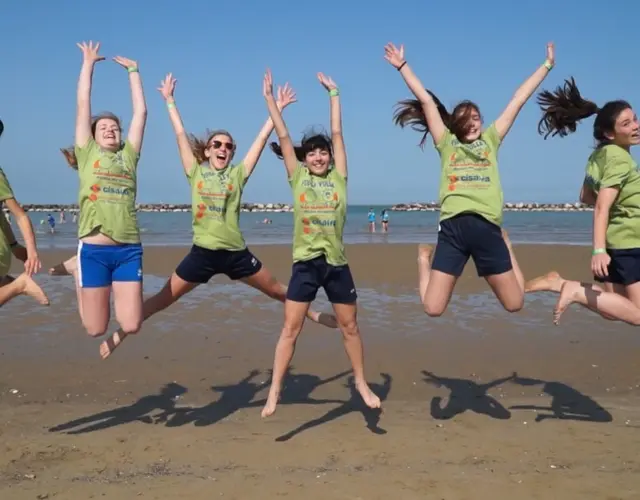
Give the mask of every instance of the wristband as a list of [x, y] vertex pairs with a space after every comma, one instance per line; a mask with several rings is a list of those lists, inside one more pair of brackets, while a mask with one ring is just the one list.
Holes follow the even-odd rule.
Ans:
[[592, 255], [605, 254], [607, 253], [605, 248], [597, 248], [592, 250]]
[[550, 61], [546, 60], [545, 61], [543, 64], [543, 65], [546, 69], [550, 71], [552, 70], [554, 66]]
[[339, 90], [338, 88], [334, 88], [329, 91], [329, 95], [333, 97], [334, 96], [339, 96]]
[[138, 72], [138, 68], [136, 67], [128, 67], [127, 70], [129, 73], [136, 73]]
[[170, 109], [175, 108], [175, 103], [173, 102], [167, 102], [167, 108]]
[[401, 65], [397, 68], [397, 71], [400, 71], [407, 63], [406, 59], [405, 61], [403, 61]]

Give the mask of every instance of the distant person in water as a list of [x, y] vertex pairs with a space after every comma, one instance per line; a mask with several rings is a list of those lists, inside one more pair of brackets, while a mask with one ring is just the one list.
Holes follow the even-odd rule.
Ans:
[[65, 224], [66, 222], [66, 215], [64, 210], [63, 208], [60, 212], [59, 217], [59, 223], [61, 224]]
[[55, 227], [56, 223], [54, 217], [49, 213], [47, 217], [46, 221], [48, 225], [50, 233], [53, 234], [55, 233]]
[[388, 227], [389, 219], [388, 210], [384, 208], [381, 212], [381, 222], [382, 230], [384, 233], [388, 232]]
[[375, 233], [376, 229], [376, 217], [374, 209], [370, 207], [367, 215], [368, 221], [369, 232], [374, 233]]
[[[441, 160], [440, 189], [440, 212], [438, 238], [435, 250], [429, 245], [421, 245], [418, 250], [419, 292], [424, 311], [430, 316], [437, 317], [446, 311], [457, 281], [470, 257], [474, 260], [478, 276], [485, 279], [504, 308], [510, 312], [518, 312], [524, 305], [524, 279], [506, 232], [501, 229], [503, 216], [503, 196], [498, 167], [498, 151], [524, 105], [553, 68], [555, 59], [554, 47], [551, 43], [546, 46], [546, 59], [518, 89], [500, 116], [485, 129], [479, 107], [471, 101], [462, 101], [450, 113], [431, 91], [426, 90], [405, 59], [404, 48], [389, 43], [385, 48], [385, 58], [398, 72], [416, 98], [399, 102], [394, 118], [396, 124], [422, 132], [421, 147], [430, 133]], [[479, 186], [478, 177], [483, 179]]]
[[562, 314], [572, 303], [577, 303], [599, 314], [606, 319], [623, 321], [632, 325], [640, 325], [640, 175], [637, 164], [630, 153], [631, 147], [640, 145], [640, 125], [636, 114], [630, 104], [624, 100], [609, 101], [601, 107], [582, 97], [573, 77], [553, 92], [544, 91], [539, 94], [539, 102], [544, 113], [538, 128], [540, 134], [564, 137], [575, 131], [580, 121], [594, 115], [593, 134], [597, 147], [588, 158], [579, 201], [593, 206], [593, 242], [591, 267], [594, 277], [601, 284], [589, 284], [567, 280], [554, 271], [526, 283], [526, 292], [549, 291], [559, 292], [560, 296], [554, 310], [554, 321], [557, 325]]
[[[221, 129], [209, 133], [202, 139], [187, 135], [174, 97], [176, 81], [169, 73], [158, 88], [165, 101], [171, 123], [177, 139], [179, 152], [185, 175], [191, 187], [193, 243], [191, 250], [177, 267], [160, 292], [144, 301], [143, 312], [145, 320], [168, 307], [201, 284], [207, 284], [215, 275], [222, 274], [235, 281], [240, 281], [281, 302], [285, 301], [287, 288], [277, 280], [248, 248], [239, 227], [241, 199], [246, 184], [253, 172], [273, 130], [273, 122], [269, 117], [241, 162], [236, 164], [231, 163], [238, 148], [230, 133]], [[100, 346], [100, 355], [106, 359], [126, 338], [127, 333], [119, 330]], [[278, 109], [282, 110], [296, 101], [295, 92], [288, 86], [278, 89]], [[305, 316], [313, 321], [332, 328], [337, 326], [335, 317], [309, 310]]]

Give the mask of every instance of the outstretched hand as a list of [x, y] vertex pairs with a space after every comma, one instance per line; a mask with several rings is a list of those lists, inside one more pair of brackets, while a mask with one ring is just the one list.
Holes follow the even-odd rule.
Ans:
[[324, 86], [327, 91], [330, 91], [336, 89], [337, 87], [336, 83], [329, 77], [324, 75], [323, 73], [319, 72], [317, 75], [319, 82]]
[[270, 69], [267, 69], [264, 76], [263, 83], [263, 95], [266, 99], [273, 98], [273, 82], [272, 75]]
[[89, 41], [88, 43], [83, 41], [83, 42], [75, 44], [82, 50], [84, 62], [93, 64], [93, 63], [101, 61], [105, 59], [105, 57], [99, 55], [98, 53], [100, 46], [100, 42], [93, 43], [93, 41]]
[[138, 66], [137, 62], [127, 58], [121, 56], [117, 56], [113, 58], [114, 61], [123, 67], [128, 70], [132, 69], [136, 69], [139, 67]]
[[162, 97], [166, 100], [173, 98], [174, 93], [177, 81], [170, 72], [161, 82], [157, 90], [161, 93]]
[[546, 57], [547, 61], [553, 65], [555, 65], [555, 46], [553, 42], [548, 42], [546, 48]]
[[277, 93], [277, 98], [276, 102], [278, 107], [281, 111], [290, 104], [297, 102], [297, 97], [292, 87], [291, 88], [287, 82], [283, 87], [278, 86]]
[[404, 53], [404, 46], [400, 44], [400, 48], [397, 48], [394, 44], [390, 42], [384, 47], [385, 53], [384, 58], [393, 66], [397, 69], [405, 62]]

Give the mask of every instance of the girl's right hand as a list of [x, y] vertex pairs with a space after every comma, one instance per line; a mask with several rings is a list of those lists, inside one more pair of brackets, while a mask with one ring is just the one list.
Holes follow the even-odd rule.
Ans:
[[399, 49], [392, 43], [388, 43], [385, 47], [385, 59], [393, 66], [397, 69], [405, 62], [404, 53], [404, 47], [402, 44]]
[[263, 81], [263, 95], [266, 99], [273, 98], [273, 81], [271, 71], [267, 68]]
[[89, 43], [83, 41], [83, 42], [76, 44], [81, 50], [83, 54], [83, 59], [85, 63], [93, 64], [97, 62], [101, 61], [105, 59], [105, 57], [99, 55], [98, 52], [100, 47], [100, 43], [96, 41], [95, 45], [91, 40]]
[[157, 90], [161, 93], [162, 97], [166, 100], [173, 98], [175, 88], [177, 81], [172, 75], [172, 73], [168, 73]]
[[592, 256], [591, 263], [591, 268], [593, 273], [596, 277], [603, 278], [608, 276], [608, 268], [611, 261], [611, 257], [606, 253], [600, 253]]

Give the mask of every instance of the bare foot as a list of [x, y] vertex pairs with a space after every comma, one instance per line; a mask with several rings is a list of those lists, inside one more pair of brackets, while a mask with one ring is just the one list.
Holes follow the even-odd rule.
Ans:
[[307, 317], [311, 320], [326, 327], [336, 329], [338, 326], [337, 318], [333, 315], [325, 313], [313, 311], [308, 311]]
[[73, 274], [77, 269], [77, 257], [73, 256], [65, 261], [49, 269], [48, 273], [53, 276], [64, 276]]
[[42, 305], [48, 305], [50, 304], [49, 300], [47, 296], [40, 286], [30, 277], [24, 274], [17, 280], [22, 280], [24, 284], [23, 285], [23, 293], [33, 298]]
[[363, 382], [356, 382], [356, 388], [358, 392], [359, 392], [365, 403], [369, 408], [376, 409], [381, 407], [381, 402], [378, 396], [371, 390], [366, 382], [362, 381]]
[[114, 332], [107, 340], [103, 341], [100, 345], [100, 355], [103, 360], [110, 356], [113, 352], [124, 340], [128, 336], [123, 332]]
[[270, 391], [268, 396], [267, 401], [261, 413], [261, 417], [264, 418], [268, 417], [274, 414], [276, 410], [277, 403], [279, 399], [279, 393], [273, 393]]
[[576, 294], [582, 285], [578, 282], [566, 281], [561, 287], [560, 296], [554, 308], [553, 315], [553, 323], [558, 326], [560, 318], [567, 308], [574, 302]]
[[525, 293], [543, 291], [550, 291], [559, 293], [565, 281], [556, 271], [551, 271], [543, 275], [535, 278], [526, 282], [525, 285]]
[[434, 250], [432, 245], [424, 244], [420, 244], [418, 248], [418, 264], [423, 265], [424, 263], [429, 264]]

